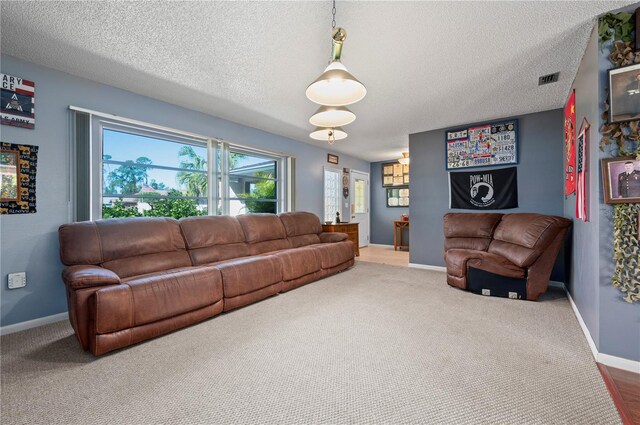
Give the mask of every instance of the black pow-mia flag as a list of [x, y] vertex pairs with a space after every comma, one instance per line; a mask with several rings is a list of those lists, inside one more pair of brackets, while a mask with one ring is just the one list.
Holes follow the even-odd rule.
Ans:
[[486, 210], [518, 208], [517, 181], [517, 167], [466, 172], [450, 172], [450, 209], [463, 209]]

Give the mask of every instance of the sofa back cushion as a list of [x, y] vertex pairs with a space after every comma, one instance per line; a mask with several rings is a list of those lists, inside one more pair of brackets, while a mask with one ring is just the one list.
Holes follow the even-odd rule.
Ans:
[[245, 240], [249, 245], [249, 255], [254, 255], [290, 248], [291, 244], [286, 238], [286, 233], [282, 222], [278, 216], [274, 214], [262, 213], [250, 214], [240, 215], [236, 217], [240, 224], [244, 232]]
[[529, 213], [515, 213], [505, 215], [496, 229], [488, 251], [502, 256], [518, 266], [525, 268], [533, 264], [545, 249], [549, 247], [556, 237], [570, 226], [571, 221], [563, 217], [551, 216]]
[[322, 225], [319, 218], [315, 214], [308, 212], [289, 212], [280, 214], [278, 216], [281, 220], [285, 229], [286, 235], [293, 248], [297, 247], [320, 243], [320, 239], [318, 234], [322, 232]]
[[444, 215], [444, 230], [445, 240], [444, 245], [445, 251], [451, 249], [472, 249], [476, 250], [487, 251], [495, 229], [504, 214], [494, 213], [449, 213]]
[[193, 265], [201, 265], [250, 255], [248, 246], [245, 242], [245, 235], [241, 225], [235, 217], [225, 216], [200, 216], [180, 219], [180, 224], [187, 248]]
[[121, 278], [191, 265], [177, 219], [168, 218], [148, 218], [133, 218], [111, 219], [73, 223], [60, 226], [59, 230], [60, 252], [62, 262], [67, 265], [99, 265], [115, 272]]

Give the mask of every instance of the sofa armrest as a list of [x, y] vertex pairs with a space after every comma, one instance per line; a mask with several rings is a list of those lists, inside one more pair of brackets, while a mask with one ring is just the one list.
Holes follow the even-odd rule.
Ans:
[[323, 232], [319, 234], [319, 236], [321, 243], [331, 243], [343, 241], [348, 239], [348, 235], [346, 233], [334, 232]]
[[68, 267], [63, 271], [62, 276], [65, 285], [70, 289], [77, 289], [101, 286], [120, 284], [120, 278], [112, 271], [101, 267], [89, 265], [77, 265]]

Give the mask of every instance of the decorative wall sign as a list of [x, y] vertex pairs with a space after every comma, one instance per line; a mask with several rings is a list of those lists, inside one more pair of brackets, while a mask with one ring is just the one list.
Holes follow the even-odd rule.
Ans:
[[387, 207], [409, 207], [409, 188], [386, 188], [387, 196]]
[[409, 184], [409, 165], [407, 164], [404, 165], [397, 162], [392, 162], [388, 163], [382, 163], [382, 187], [390, 187], [405, 186]]
[[331, 154], [327, 154], [327, 162], [333, 164], [338, 164], [339, 162], [339, 157], [336, 155]]
[[26, 128], [33, 129], [35, 125], [35, 83], [21, 78], [5, 74], [0, 74], [1, 86], [1, 98], [0, 112], [1, 124]]
[[518, 163], [517, 144], [518, 140], [517, 127], [517, 120], [512, 120], [446, 132], [446, 169], [454, 169], [512, 164]]
[[517, 167], [471, 172], [450, 172], [450, 209], [472, 209], [477, 210], [488, 209], [506, 209], [518, 207], [517, 177]]
[[0, 171], [1, 185], [0, 214], [13, 214], [36, 213], [36, 175], [38, 146], [22, 145], [0, 142]]
[[576, 132], [575, 99], [575, 91], [572, 91], [564, 110], [564, 137], [565, 143], [564, 147], [565, 165], [565, 197], [575, 192], [575, 167], [576, 163], [575, 154]]

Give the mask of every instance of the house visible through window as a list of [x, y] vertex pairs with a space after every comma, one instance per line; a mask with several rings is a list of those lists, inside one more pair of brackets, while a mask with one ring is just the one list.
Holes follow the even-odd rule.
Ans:
[[[257, 212], [279, 213], [286, 210], [287, 205], [286, 178], [280, 178], [286, 173], [287, 157], [275, 155], [240, 147], [212, 139], [201, 140], [159, 135], [144, 129], [128, 131], [104, 126], [102, 130], [100, 185], [101, 200], [98, 217], [98, 207], [94, 208], [93, 218], [101, 218], [140, 216], [161, 216], [179, 218], [188, 216], [226, 214], [233, 215]], [[208, 158], [215, 158], [214, 163], [209, 165]], [[218, 182], [212, 188], [209, 182]]]

